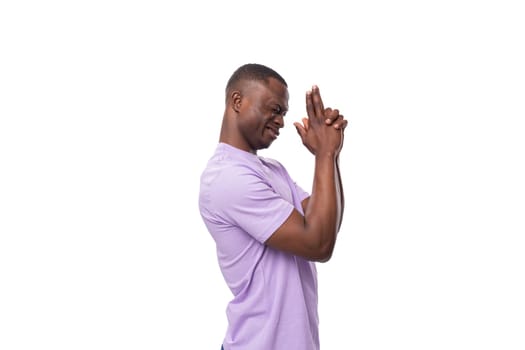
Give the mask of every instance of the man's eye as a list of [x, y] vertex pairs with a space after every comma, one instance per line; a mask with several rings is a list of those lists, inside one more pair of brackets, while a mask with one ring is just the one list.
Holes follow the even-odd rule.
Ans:
[[281, 114], [282, 110], [279, 108], [274, 108], [273, 111], [274, 114]]

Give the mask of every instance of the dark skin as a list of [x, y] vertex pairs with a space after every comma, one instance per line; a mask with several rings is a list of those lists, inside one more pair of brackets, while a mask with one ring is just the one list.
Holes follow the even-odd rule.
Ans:
[[[298, 210], [293, 210], [289, 217], [272, 235], [265, 243], [270, 247], [296, 255], [312, 261], [328, 261], [332, 254], [342, 218], [344, 202], [338, 159], [343, 145], [343, 135], [347, 122], [337, 109], [325, 108], [322, 101], [318, 87], [314, 86], [306, 95], [306, 107], [308, 118], [304, 118], [302, 123], [293, 123], [304, 145], [315, 157], [315, 164], [313, 184], [311, 196], [302, 202], [304, 217]], [[284, 127], [284, 117], [288, 109], [288, 91], [285, 85], [272, 77], [268, 83], [249, 81], [228, 92], [220, 138], [220, 142], [224, 142], [242, 150], [256, 154], [257, 150], [269, 147], [279, 134], [279, 129]]]

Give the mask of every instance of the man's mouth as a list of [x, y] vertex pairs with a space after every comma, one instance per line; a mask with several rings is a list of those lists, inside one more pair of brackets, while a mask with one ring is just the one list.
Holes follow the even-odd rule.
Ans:
[[269, 131], [273, 139], [276, 139], [279, 135], [279, 130], [275, 128], [270, 127], [266, 127]]

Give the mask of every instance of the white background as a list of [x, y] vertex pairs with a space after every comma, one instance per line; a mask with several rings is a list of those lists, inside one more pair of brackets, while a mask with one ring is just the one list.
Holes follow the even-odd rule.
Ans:
[[225, 308], [230, 296], [217, 266], [214, 245], [199, 216], [197, 202], [200, 173], [216, 144], [224, 106], [224, 85], [235, 68], [251, 61], [274, 67], [288, 81], [291, 98], [287, 124], [278, 141], [261, 155], [278, 158], [303, 187], [310, 190], [313, 159], [301, 144], [291, 123], [305, 115], [304, 92], [313, 84], [319, 84], [326, 105], [339, 108], [350, 122], [341, 161], [346, 197], [345, 219], [332, 260], [319, 266], [321, 349], [525, 349], [525, 137], [525, 14], [517, 1], [377, 1], [348, 2], [224, 1], [105, 1], [2, 1], [0, 13], [0, 349], [219, 349], [226, 328]]

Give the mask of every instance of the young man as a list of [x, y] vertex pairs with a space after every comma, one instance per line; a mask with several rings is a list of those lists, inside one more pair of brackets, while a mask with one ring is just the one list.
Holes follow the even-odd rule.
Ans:
[[330, 260], [342, 218], [344, 203], [338, 160], [343, 143], [343, 134], [347, 122], [337, 109], [324, 108], [319, 90], [316, 86], [306, 93], [306, 106], [308, 117], [294, 124], [305, 146], [316, 158], [311, 196], [297, 185], [278, 161], [257, 156], [257, 151], [269, 147], [278, 136], [288, 109], [288, 91], [286, 81], [271, 68], [258, 64], [247, 64], [237, 68], [226, 85], [226, 103], [218, 145], [201, 176], [199, 204], [201, 215], [216, 244], [219, 264], [226, 282], [234, 296], [227, 308], [228, 328], [223, 343], [224, 350], [319, 350], [316, 263]]

